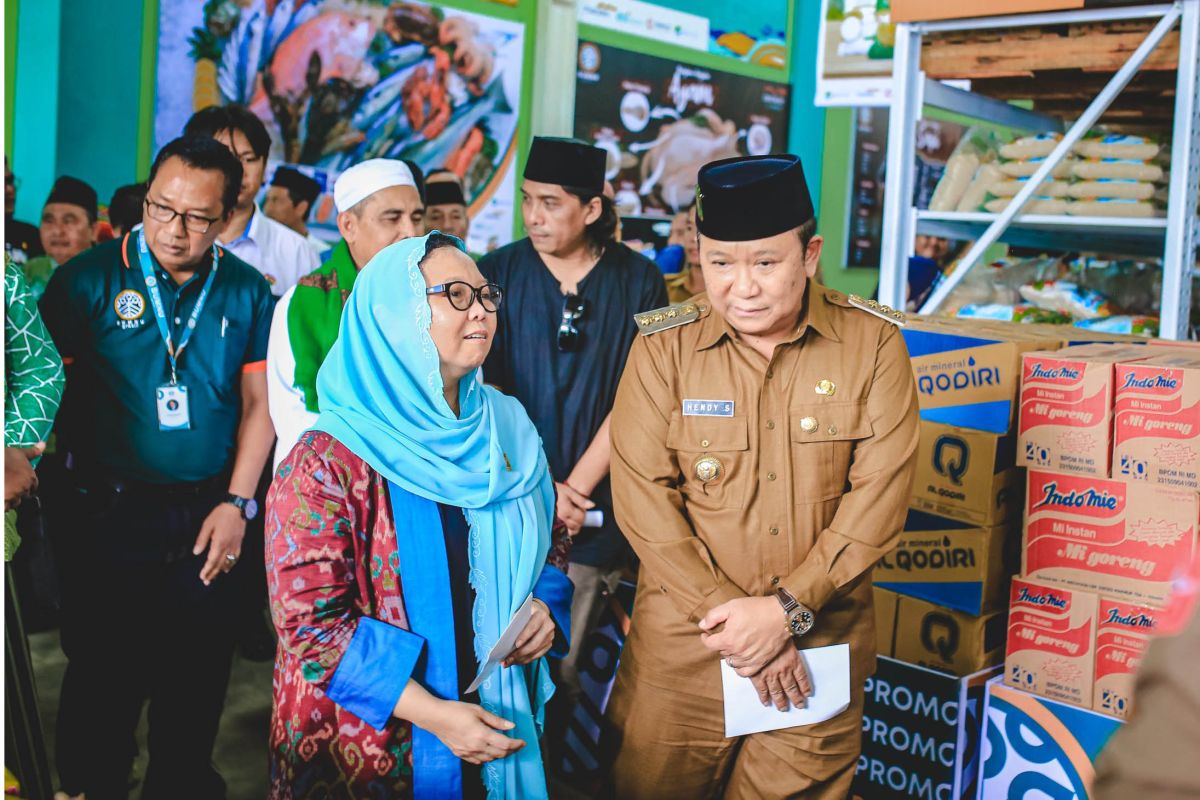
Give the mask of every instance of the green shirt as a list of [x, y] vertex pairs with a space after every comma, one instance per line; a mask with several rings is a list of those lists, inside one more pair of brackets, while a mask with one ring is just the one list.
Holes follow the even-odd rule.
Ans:
[[[169, 362], [139, 264], [136, 235], [89, 249], [56, 270], [41, 301], [42, 315], [68, 367], [66, 395], [58, 429], [60, 448], [69, 451], [82, 469], [98, 469], [111, 476], [156, 483], [194, 482], [214, 477], [231, 466], [236, 450], [237, 428], [241, 412], [241, 379], [243, 372], [264, 370], [273, 300], [268, 283], [255, 269], [223, 250], [216, 278], [191, 340], [179, 359], [179, 383], [188, 388], [191, 427], [187, 430], [160, 431], [156, 391], [170, 380]], [[180, 287], [156, 262], [155, 273], [174, 340], [177, 344], [212, 265], [208, 258], [195, 275]]]
[[25, 281], [35, 302], [40, 301], [57, 265], [49, 255], [42, 255], [28, 260], [22, 265]]

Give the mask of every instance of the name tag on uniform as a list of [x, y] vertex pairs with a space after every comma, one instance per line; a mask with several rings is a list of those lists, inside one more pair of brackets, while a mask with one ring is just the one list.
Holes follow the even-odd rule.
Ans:
[[160, 431], [190, 430], [189, 398], [186, 386], [175, 384], [166, 384], [156, 389], [156, 402]]
[[734, 417], [734, 400], [709, 400], [683, 399], [682, 416]]

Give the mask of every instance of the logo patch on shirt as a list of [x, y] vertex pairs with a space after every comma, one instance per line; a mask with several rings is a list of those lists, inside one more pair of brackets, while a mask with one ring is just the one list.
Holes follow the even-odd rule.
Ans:
[[113, 304], [114, 310], [119, 319], [126, 322], [134, 321], [140, 319], [144, 313], [146, 305], [144, 296], [136, 290], [126, 289], [117, 294]]
[[734, 417], [734, 400], [707, 400], [683, 399], [682, 416]]

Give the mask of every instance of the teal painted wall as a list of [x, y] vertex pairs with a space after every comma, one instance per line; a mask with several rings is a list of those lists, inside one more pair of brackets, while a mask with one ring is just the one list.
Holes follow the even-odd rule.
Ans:
[[91, 183], [105, 204], [116, 187], [138, 180], [137, 173], [141, 62], [140, 35], [144, 13], [142, 0], [105, 0], [103, 13], [97, 13], [95, 0], [58, 0], [62, 8], [61, 51], [58, 102], [59, 134], [56, 146], [56, 173], [76, 176]]
[[40, 217], [41, 207], [56, 177], [56, 143], [58, 136], [58, 100], [61, 0], [27, 0], [20, 5], [18, 18], [16, 63], [12, 118], [11, 167], [22, 183], [17, 196], [16, 217], [36, 223]]
[[821, 3], [814, 0], [797, 0], [794, 10], [790, 52], [791, 114], [789, 125], [789, 151], [801, 157], [814, 205], [819, 209], [823, 186], [826, 110], [813, 104], [816, 91], [816, 57], [819, 29]]

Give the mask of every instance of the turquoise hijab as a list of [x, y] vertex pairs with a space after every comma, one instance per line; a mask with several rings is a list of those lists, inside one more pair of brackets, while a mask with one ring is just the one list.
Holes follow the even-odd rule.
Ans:
[[[341, 318], [339, 335], [316, 378], [321, 413], [314, 429], [329, 433], [388, 480], [422, 498], [463, 509], [470, 529], [470, 581], [476, 592], [473, 620], [475, 656], [482, 662], [514, 614], [531, 593], [545, 563], [550, 543], [553, 487], [539, 435], [520, 403], [483, 384], [479, 370], [460, 381], [460, 414], [456, 417], [445, 400], [438, 352], [430, 335], [431, 310], [420, 265], [428, 236], [394, 243], [377, 254], [360, 273]], [[485, 766], [484, 777], [490, 798], [543, 798], [548, 797], [539, 747], [544, 708], [554, 689], [544, 657], [528, 668], [498, 669], [479, 689], [482, 707], [516, 724], [511, 734], [526, 741], [524, 749]]]

